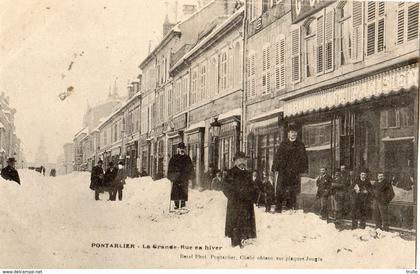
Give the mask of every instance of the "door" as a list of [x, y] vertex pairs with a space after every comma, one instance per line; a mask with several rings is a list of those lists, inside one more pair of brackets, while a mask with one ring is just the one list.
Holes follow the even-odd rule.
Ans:
[[409, 139], [410, 140], [405, 140], [391, 141], [385, 142], [385, 172], [387, 173], [387, 177], [391, 179], [394, 185], [400, 188], [407, 190], [412, 190], [414, 181], [414, 167], [416, 166], [414, 162], [414, 152], [415, 150], [413, 140]]

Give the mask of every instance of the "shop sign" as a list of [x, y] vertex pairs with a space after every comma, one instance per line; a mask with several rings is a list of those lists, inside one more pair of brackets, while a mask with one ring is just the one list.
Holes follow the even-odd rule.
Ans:
[[320, 10], [326, 6], [336, 1], [326, 0], [291, 0], [291, 8], [292, 22], [295, 23], [311, 15]]
[[185, 128], [187, 125], [187, 113], [185, 113], [173, 119], [174, 131]]
[[369, 77], [347, 84], [337, 87], [317, 92], [306, 96], [293, 99], [285, 102], [284, 109], [284, 114], [288, 116], [320, 109], [331, 108], [346, 104], [354, 103], [363, 99], [368, 99], [374, 96], [380, 96], [389, 94], [393, 91], [397, 91], [404, 88], [410, 88], [413, 86], [418, 86], [418, 69], [416, 64], [411, 66], [407, 66], [389, 71]]

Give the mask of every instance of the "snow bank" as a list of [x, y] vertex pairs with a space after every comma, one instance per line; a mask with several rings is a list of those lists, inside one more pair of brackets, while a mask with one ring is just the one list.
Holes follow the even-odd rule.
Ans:
[[[112, 268], [179, 267], [247, 267], [288, 268], [292, 267], [317, 268], [339, 267], [414, 268], [415, 242], [401, 239], [398, 234], [378, 231], [371, 229], [338, 232], [332, 225], [320, 220], [315, 214], [299, 212], [292, 214], [266, 214], [263, 208], [256, 208], [257, 234], [258, 238], [250, 241], [244, 249], [230, 248], [230, 239], [224, 237], [224, 227], [226, 207], [226, 199], [222, 192], [190, 190], [188, 206], [190, 210], [189, 214], [177, 215], [169, 212], [170, 181], [163, 179], [155, 182], [149, 177], [128, 179], [124, 189], [123, 201], [107, 201], [108, 193], [100, 194], [101, 201], [94, 201], [94, 193], [89, 188], [89, 173], [74, 173], [65, 176], [47, 177], [29, 170], [21, 170], [22, 186], [9, 182], [1, 181], [0, 188], [3, 197], [0, 201], [0, 220], [3, 224], [0, 233], [0, 267], [5, 268]], [[106, 244], [132, 244], [136, 247], [132, 249], [99, 247]], [[166, 249], [158, 247], [172, 246], [178, 249]], [[197, 251], [196, 246], [204, 248]]]

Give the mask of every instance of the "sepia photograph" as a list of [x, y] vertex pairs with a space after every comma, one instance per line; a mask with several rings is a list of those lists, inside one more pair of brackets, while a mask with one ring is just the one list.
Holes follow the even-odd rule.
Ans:
[[41, 273], [48, 270], [185, 269], [320, 269], [396, 270], [408, 274], [417, 274], [417, 211], [419, 112], [419, 0], [113, 0], [0, 0], [0, 268], [3, 273]]

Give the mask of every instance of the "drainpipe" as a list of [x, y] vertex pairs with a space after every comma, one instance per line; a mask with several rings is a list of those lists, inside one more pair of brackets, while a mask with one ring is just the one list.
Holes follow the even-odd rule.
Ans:
[[245, 0], [245, 4], [243, 20], [243, 42], [242, 46], [243, 50], [243, 54], [242, 59], [243, 59], [242, 66], [242, 94], [241, 98], [242, 110], [241, 133], [242, 133], [242, 151], [246, 152], [247, 143], [246, 132], [246, 119], [247, 121], [246, 112], [246, 100], [247, 102], [246, 93], [246, 77], [247, 47], [247, 33], [248, 27], [247, 29], [248, 17], [248, 10], [249, 0]]

